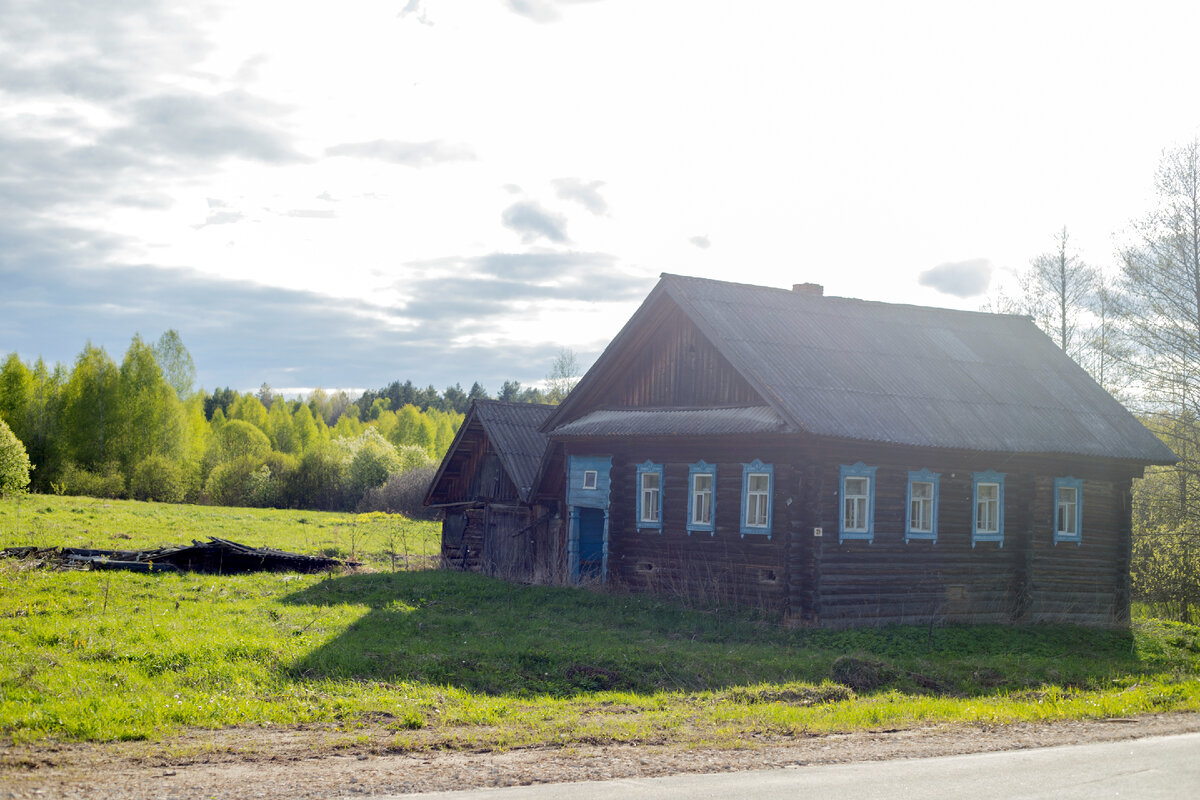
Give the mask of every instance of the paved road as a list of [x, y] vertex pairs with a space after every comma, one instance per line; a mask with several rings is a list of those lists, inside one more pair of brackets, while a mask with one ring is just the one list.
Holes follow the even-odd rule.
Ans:
[[851, 798], [855, 800], [915, 800], [919, 798], [968, 798], [972, 800], [1074, 800], [1200, 798], [1200, 733], [1128, 741], [935, 758], [791, 768], [761, 771], [517, 787], [411, 795], [432, 800], [546, 800], [557, 797], [572, 800], [624, 800], [643, 798], [674, 800], [749, 800]]

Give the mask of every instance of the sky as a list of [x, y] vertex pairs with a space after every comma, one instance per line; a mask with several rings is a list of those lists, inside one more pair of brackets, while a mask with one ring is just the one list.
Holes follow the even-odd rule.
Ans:
[[195, 361], [201, 386], [290, 391], [379, 388], [397, 379], [434, 386], [541, 382], [564, 347], [590, 365], [665, 272], [782, 287], [813, 281], [835, 296], [973, 309], [1007, 286], [1065, 225], [1078, 256], [1112, 273], [1128, 226], [1154, 207], [1153, 174], [1163, 151], [1200, 136], [1195, 59], [1200, 4], [1192, 2], [819, 3], [758, 0], [344, 0], [332, 3], [217, 0], [0, 0], [0, 352], [70, 364], [89, 340], [119, 361], [135, 333], [150, 341], [177, 329]]

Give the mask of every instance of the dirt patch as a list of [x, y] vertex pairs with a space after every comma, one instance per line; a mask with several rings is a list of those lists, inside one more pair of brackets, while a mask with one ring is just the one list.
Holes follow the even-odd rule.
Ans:
[[998, 726], [952, 726], [786, 738], [756, 738], [745, 741], [745, 749], [727, 750], [655, 745], [580, 746], [567, 748], [537, 748], [499, 752], [438, 751], [389, 754], [370, 744], [390, 738], [384, 726], [356, 729], [352, 735], [318, 727], [243, 729], [191, 732], [156, 743], [6, 745], [0, 748], [0, 798], [190, 798], [194, 797], [307, 799], [409, 793], [485, 787], [733, 771], [779, 767], [923, 757], [1128, 739], [1200, 731], [1200, 714], [1178, 713], [1102, 721], [1069, 721]]

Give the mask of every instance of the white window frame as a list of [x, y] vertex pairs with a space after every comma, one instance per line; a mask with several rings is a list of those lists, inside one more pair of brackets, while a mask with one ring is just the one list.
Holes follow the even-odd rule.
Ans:
[[[637, 467], [637, 529], [662, 531], [663, 491], [663, 483], [664, 473], [663, 466], [648, 460]], [[648, 477], [653, 477], [657, 481], [657, 485], [651, 489], [647, 489], [646, 481]], [[647, 498], [651, 493], [653, 498]]]
[[[846, 540], [864, 540], [873, 543], [874, 529], [875, 497], [875, 482], [877, 467], [866, 466], [862, 461], [850, 466], [842, 465], [840, 469], [839, 490], [839, 543]], [[862, 500], [862, 520], [854, 519], [849, 522], [855, 523], [852, 527], [847, 520], [847, 499]], [[866, 493], [850, 495], [847, 490], [849, 480], [866, 480]], [[860, 507], [855, 502], [855, 508]]]
[[585, 470], [583, 473], [582, 484], [581, 488], [587, 490], [596, 490], [598, 483], [598, 470]]
[[[918, 471], [908, 471], [908, 485], [906, 497], [905, 540], [928, 540], [936, 543], [938, 526], [939, 474], [925, 469]], [[922, 501], [927, 499], [929, 504], [929, 517], [930, 525], [926, 528], [917, 526], [918, 519], [914, 519], [913, 509], [914, 501]], [[914, 497], [914, 489], [915, 485], [929, 485], [931, 489], [929, 498], [920, 498]]]
[[[1054, 515], [1053, 519], [1054, 541], [1056, 545], [1060, 542], [1082, 544], [1083, 480], [1068, 476], [1061, 478], [1056, 478], [1054, 484]], [[1061, 526], [1063, 506], [1067, 504], [1064, 494], [1067, 490], [1074, 494], [1072, 524], [1065, 528]]]
[[[766, 535], [769, 539], [772, 533], [773, 519], [773, 465], [765, 464], [757, 458], [754, 462], [742, 464], [743, 468], [740, 525], [740, 532], [743, 537], [749, 534]], [[751, 492], [751, 482], [757, 478], [765, 478], [766, 484], [765, 489]], [[752, 523], [750, 515], [752, 511], [760, 511]]]
[[[972, 547], [979, 542], [997, 542], [1002, 548], [1004, 536], [1004, 484], [1005, 474], [989, 470], [990, 471], [974, 473], [972, 507]], [[996, 496], [994, 501], [984, 500], [984, 502], [995, 502], [994, 527], [983, 528], [980, 524], [981, 499], [980, 494], [981, 487], [992, 487], [996, 487]]]
[[[695, 531], [708, 532], [715, 535], [715, 521], [716, 517], [715, 508], [717, 477], [715, 464], [709, 464], [702, 460], [689, 466], [687, 521], [687, 528], [689, 532]], [[707, 511], [709, 512], [707, 522], [697, 515], [704, 509], [703, 505], [697, 506], [697, 496], [708, 495]], [[708, 488], [707, 492], [698, 489], [698, 478], [707, 478]]]

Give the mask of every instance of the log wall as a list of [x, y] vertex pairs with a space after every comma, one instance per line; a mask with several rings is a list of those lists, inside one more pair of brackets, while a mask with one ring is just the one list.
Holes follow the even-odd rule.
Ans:
[[[636, 590], [753, 606], [784, 615], [793, 623], [839, 626], [934, 622], [991, 623], [1050, 621], [1107, 624], [1128, 619], [1128, 486], [1138, 467], [1106, 462], [909, 449], [815, 440], [804, 437], [721, 437], [712, 439], [570, 442], [568, 452], [612, 456], [608, 581]], [[839, 540], [840, 466], [861, 462], [876, 467], [874, 540]], [[772, 537], [740, 534], [742, 464], [757, 458], [775, 466]], [[925, 468], [939, 474], [938, 539], [905, 541], [905, 513], [908, 472]], [[974, 473], [991, 469], [1004, 474], [1004, 542], [972, 542]], [[715, 533], [687, 532], [688, 465], [702, 460], [717, 464]], [[1082, 544], [1053, 542], [1054, 478], [1070, 475], [1084, 479]], [[636, 465], [647, 460], [664, 465], [663, 532], [636, 530]]]

